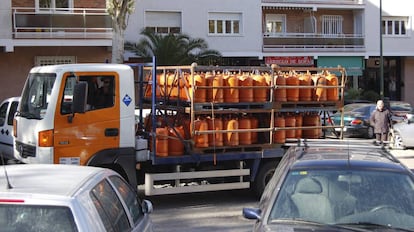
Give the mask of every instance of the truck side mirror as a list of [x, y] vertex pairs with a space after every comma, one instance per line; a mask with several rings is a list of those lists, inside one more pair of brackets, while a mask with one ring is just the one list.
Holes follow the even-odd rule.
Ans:
[[72, 112], [73, 113], [84, 113], [86, 112], [87, 98], [87, 90], [88, 92], [87, 82], [82, 81], [75, 84], [73, 92]]

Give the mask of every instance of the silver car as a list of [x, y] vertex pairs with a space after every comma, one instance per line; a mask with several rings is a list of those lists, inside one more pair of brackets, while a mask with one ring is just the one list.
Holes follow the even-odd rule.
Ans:
[[109, 169], [93, 167], [65, 165], [25, 164], [4, 165], [0, 172], [0, 230], [13, 232], [48, 231], [66, 231], [71, 232], [94, 231], [98, 232], [107, 231], [152, 231], [153, 227], [149, 215], [152, 211], [152, 203], [146, 200], [140, 201], [136, 193], [119, 174]]
[[391, 131], [390, 142], [390, 147], [394, 149], [405, 149], [408, 147], [414, 147], [414, 117], [412, 113], [406, 115], [406, 119], [404, 121], [397, 123], [393, 125], [393, 130]]

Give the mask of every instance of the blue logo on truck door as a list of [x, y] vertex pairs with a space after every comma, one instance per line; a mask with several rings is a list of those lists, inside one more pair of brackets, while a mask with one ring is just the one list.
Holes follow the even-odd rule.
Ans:
[[129, 105], [132, 101], [131, 96], [130, 98], [128, 94], [126, 94], [123, 99], [123, 102], [127, 105], [125, 106], [129, 106]]

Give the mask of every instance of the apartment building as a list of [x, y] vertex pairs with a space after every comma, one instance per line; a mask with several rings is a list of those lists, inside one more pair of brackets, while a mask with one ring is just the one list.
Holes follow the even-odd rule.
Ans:
[[2, 74], [0, 80], [0, 99], [12, 96], [19, 95], [30, 68], [36, 65], [71, 63], [97, 62], [102, 63], [111, 59], [112, 34], [111, 20], [105, 11], [106, 0], [84, 0], [80, 1], [70, 0], [1, 0], [0, 5], [0, 70]]
[[[414, 86], [414, 80], [410, 74], [414, 68], [414, 39], [411, 34], [412, 28], [411, 22], [414, 14], [410, 12], [410, 7], [406, 7], [407, 2], [402, 0], [258, 0], [225, 0], [196, 1], [176, 0], [172, 1], [152, 0], [137, 0], [135, 13], [130, 17], [126, 37], [126, 41], [137, 42], [140, 37], [139, 33], [144, 28], [149, 28], [159, 33], [182, 32], [194, 38], [204, 38], [208, 43], [210, 48], [220, 51], [227, 65], [257, 65], [276, 64], [284, 66], [335, 67], [339, 65], [346, 67], [349, 87], [360, 88], [380, 94], [381, 89], [380, 80], [384, 79], [383, 96], [389, 96], [388, 81], [394, 77], [398, 83], [396, 99], [410, 101], [414, 105], [414, 95], [406, 91], [408, 86]], [[381, 78], [380, 61], [381, 54], [380, 44], [382, 44], [383, 70], [383, 78]], [[383, 30], [383, 39], [380, 43], [380, 24]], [[382, 19], [380, 23], [380, 2], [382, 9]]]

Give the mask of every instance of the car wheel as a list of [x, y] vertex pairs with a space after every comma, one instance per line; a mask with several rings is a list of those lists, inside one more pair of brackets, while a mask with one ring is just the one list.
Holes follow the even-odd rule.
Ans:
[[277, 166], [277, 162], [271, 161], [270, 162], [264, 163], [260, 168], [254, 182], [253, 183], [253, 190], [256, 195], [259, 199], [262, 194], [268, 182], [269, 182], [273, 175]]
[[370, 139], [374, 138], [374, 128], [370, 126], [367, 128], [366, 137], [366, 138]]
[[403, 140], [401, 136], [398, 132], [394, 132], [393, 136], [391, 138], [391, 144], [393, 149], [404, 149], [406, 148], [404, 144]]

